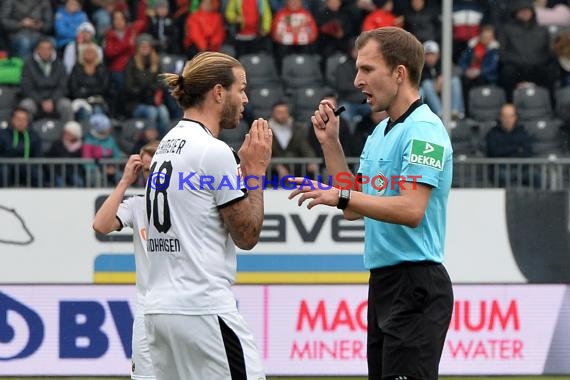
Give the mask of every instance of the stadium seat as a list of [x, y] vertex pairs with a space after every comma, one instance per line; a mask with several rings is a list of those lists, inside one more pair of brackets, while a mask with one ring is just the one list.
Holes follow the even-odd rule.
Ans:
[[50, 148], [53, 142], [58, 140], [61, 136], [63, 129], [63, 123], [59, 119], [44, 118], [33, 121], [31, 126], [34, 131], [39, 135], [42, 141], [42, 151], [45, 152]]
[[272, 87], [264, 87], [248, 89], [247, 93], [249, 100], [249, 105], [251, 105], [253, 112], [255, 118], [270, 118], [272, 108], [275, 103], [280, 100], [286, 100], [284, 92], [281, 86], [274, 86]]
[[12, 111], [16, 105], [17, 96], [19, 91], [19, 87], [15, 86], [0, 86], [0, 120], [8, 120]]
[[178, 74], [182, 73], [186, 60], [184, 56], [178, 55], [174, 55], [162, 54], [160, 57], [160, 69], [162, 73], [174, 73]]
[[456, 121], [452, 121], [450, 125], [450, 135], [454, 156], [455, 157], [463, 156], [464, 157], [471, 157], [480, 155], [480, 145], [478, 141], [479, 137], [476, 129], [476, 124], [468, 119], [464, 119]]
[[281, 76], [285, 87], [287, 91], [292, 93], [297, 88], [311, 86], [319, 86], [323, 85], [323, 77], [320, 65], [321, 58], [317, 55], [299, 54], [291, 54], [284, 57], [282, 64], [282, 72]]
[[347, 58], [346, 54], [338, 52], [326, 58], [325, 73], [325, 78], [328, 85], [332, 87], [336, 84], [336, 71], [338, 66], [342, 63], [346, 62]]
[[314, 86], [316, 87], [304, 87], [295, 89], [292, 97], [293, 115], [296, 122], [310, 123], [310, 118], [318, 107], [320, 102], [330, 90], [322, 87]]
[[547, 156], [553, 154], [562, 154], [562, 146], [561, 131], [562, 121], [558, 119], [545, 119], [543, 120], [533, 120], [524, 122], [524, 127], [533, 139], [533, 154], [539, 156]]
[[565, 87], [559, 88], [556, 92], [555, 96], [555, 100], [556, 104], [555, 107], [555, 111], [556, 117], [566, 122], [570, 122], [570, 85]]
[[485, 147], [485, 138], [480, 136], [479, 125], [480, 124], [468, 119], [461, 119], [463, 120], [451, 121], [450, 128], [450, 137], [453, 150], [454, 162], [452, 187], [467, 188], [482, 187], [484, 175], [480, 165], [474, 165], [469, 163], [469, 158], [480, 157], [484, 155]]
[[219, 139], [225, 142], [236, 152], [238, 151], [244, 141], [245, 135], [249, 130], [249, 126], [246, 122], [242, 120], [235, 129], [222, 129], [219, 136]]
[[521, 87], [514, 90], [513, 95], [513, 103], [516, 107], [518, 116], [521, 121], [547, 119], [552, 117], [552, 107], [549, 92], [546, 88], [538, 86], [531, 86], [527, 87]]
[[236, 57], [236, 51], [235, 47], [231, 44], [224, 43], [226, 44], [222, 44], [220, 48], [220, 52], [228, 55], [234, 57]]
[[469, 117], [477, 121], [488, 121], [497, 120], [499, 116], [501, 107], [506, 101], [506, 95], [503, 88], [495, 86], [479, 86], [471, 89], [468, 96], [468, 103]]
[[117, 142], [120, 148], [124, 153], [129, 154], [131, 153], [135, 145], [138, 136], [145, 128], [150, 127], [155, 127], [154, 123], [151, 122], [145, 119], [140, 119], [135, 118], [131, 119], [128, 119], [121, 123], [120, 124], [119, 132], [117, 135]]
[[277, 85], [280, 85], [281, 80], [277, 72], [275, 62], [273, 57], [266, 53], [260, 53], [258, 54], [250, 54], [242, 55], [239, 59], [247, 73], [247, 80], [249, 88], [265, 87]]

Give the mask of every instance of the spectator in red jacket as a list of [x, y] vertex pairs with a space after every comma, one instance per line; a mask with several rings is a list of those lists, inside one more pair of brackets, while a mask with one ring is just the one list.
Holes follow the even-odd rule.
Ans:
[[104, 42], [105, 46], [104, 51], [105, 60], [111, 73], [122, 73], [124, 69], [136, 50], [136, 37], [146, 29], [146, 19], [139, 19], [132, 23], [128, 23], [125, 12], [115, 10], [112, 15], [112, 27], [105, 33]]
[[104, 46], [104, 57], [110, 74], [112, 97], [115, 99], [111, 101], [115, 112], [118, 108], [115, 103], [124, 86], [124, 70], [129, 61], [134, 55], [136, 48], [136, 37], [146, 29], [146, 15], [134, 22], [129, 24], [125, 13], [121, 11], [115, 10], [112, 14], [112, 27], [105, 32]]
[[186, 28], [184, 40], [184, 47], [187, 52], [187, 58], [190, 59], [199, 52], [208, 51], [219, 51], [225, 39], [226, 35], [223, 16], [219, 11], [218, 3], [213, 0], [201, 0], [199, 9], [189, 15], [186, 21]]
[[404, 19], [402, 16], [396, 17], [393, 12], [394, 4], [392, 0], [374, 0], [374, 4], [375, 4], [377, 8], [366, 16], [363, 22], [362, 31], [367, 31], [379, 28], [381, 27], [394, 26], [402, 27], [404, 23]]
[[275, 51], [279, 66], [283, 57], [291, 53], [306, 54], [313, 53], [313, 46], [318, 37], [318, 29], [316, 21], [310, 12], [303, 7], [302, 0], [287, 0], [285, 7], [278, 11], [275, 15], [273, 22], [271, 35], [275, 45]]

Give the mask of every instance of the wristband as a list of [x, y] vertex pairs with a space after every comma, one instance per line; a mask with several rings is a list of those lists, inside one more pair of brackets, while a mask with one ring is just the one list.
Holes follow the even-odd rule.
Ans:
[[347, 206], [350, 199], [351, 190], [349, 189], [340, 189], [339, 192], [339, 198], [337, 206], [338, 209], [344, 210]]

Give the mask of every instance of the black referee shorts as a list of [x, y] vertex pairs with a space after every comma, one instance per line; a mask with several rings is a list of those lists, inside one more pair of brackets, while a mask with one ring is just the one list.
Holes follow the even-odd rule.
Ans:
[[438, 376], [438, 369], [453, 308], [453, 295], [451, 281], [447, 272], [442, 264], [427, 262], [413, 263], [412, 262], [372, 270], [369, 282], [367, 347], [369, 380], [389, 379], [398, 376], [405, 376], [412, 379], [436, 380]]

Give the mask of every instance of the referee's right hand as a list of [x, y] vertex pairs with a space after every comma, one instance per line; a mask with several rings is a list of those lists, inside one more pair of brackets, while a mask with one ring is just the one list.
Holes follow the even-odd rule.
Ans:
[[339, 137], [339, 117], [334, 114], [335, 105], [328, 100], [322, 100], [320, 103], [318, 108], [311, 117], [311, 122], [313, 126], [315, 134], [320, 144], [324, 144], [328, 141], [336, 141]]

